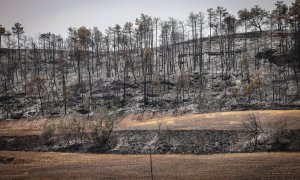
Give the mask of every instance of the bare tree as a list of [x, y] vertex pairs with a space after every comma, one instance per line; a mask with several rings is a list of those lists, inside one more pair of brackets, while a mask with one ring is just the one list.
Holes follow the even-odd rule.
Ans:
[[211, 56], [212, 40], [212, 29], [214, 25], [213, 24], [213, 18], [215, 15], [215, 10], [214, 12], [212, 8], [211, 8], [207, 9], [207, 10], [209, 22], [209, 58], [208, 62], [209, 64], [209, 68], [207, 69], [210, 69], [211, 61]]
[[5, 33], [5, 29], [1, 24], [0, 27], [0, 48], [2, 48], [2, 37]]
[[263, 132], [263, 130], [258, 114], [249, 114], [249, 116], [245, 123], [244, 122], [244, 126], [247, 132], [250, 134], [251, 138], [254, 138], [254, 150], [257, 150], [258, 140], [259, 135]]
[[288, 135], [289, 137], [290, 131], [288, 124], [288, 119], [287, 117], [283, 117], [283, 118], [274, 122], [269, 125], [270, 129], [270, 139], [272, 143], [274, 149], [277, 150], [284, 150], [289, 142]]
[[21, 56], [20, 43], [20, 39], [22, 35], [23, 33], [24, 35], [24, 29], [20, 23], [15, 23], [13, 28], [12, 26], [12, 30], [13, 34], [15, 34], [17, 36], [17, 40], [18, 54], [18, 59], [19, 63], [16, 63], [16, 77], [18, 81], [18, 73], [17, 75], [18, 69], [18, 65], [21, 61]]
[[244, 25], [244, 48], [247, 49], [247, 27], [249, 26], [248, 22], [249, 23], [251, 16], [249, 11], [245, 8], [245, 9], [238, 11], [239, 23]]
[[89, 110], [94, 109], [93, 93], [92, 88], [92, 79], [91, 68], [90, 57], [88, 49], [90, 47], [91, 37], [91, 31], [85, 27], [83, 26], [78, 29], [78, 35], [79, 41], [84, 50], [85, 54], [85, 56], [87, 59], [87, 65], [88, 75], [89, 93]]

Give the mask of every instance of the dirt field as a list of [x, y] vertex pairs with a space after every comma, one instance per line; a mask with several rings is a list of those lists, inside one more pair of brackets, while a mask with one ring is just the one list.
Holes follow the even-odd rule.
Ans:
[[[0, 159], [15, 157], [13, 161], [6, 164], [0, 162], [0, 179], [9, 179], [13, 178], [22, 179], [43, 179], [48, 178], [55, 179], [59, 178], [66, 179], [76, 178], [85, 179], [151, 179], [149, 159], [149, 155], [121, 155], [103, 154], [99, 155], [95, 154], [47, 153], [25, 152], [14, 152], [0, 151]], [[243, 154], [197, 155], [153, 155], [153, 167], [154, 179], [300, 179], [300, 153], [258, 153], [248, 154]]]
[[[176, 115], [163, 113], [163, 114], [154, 113], [137, 114], [133, 114], [125, 116], [119, 119], [119, 123], [116, 127], [116, 130], [157, 130], [160, 123], [162, 129], [183, 130], [201, 130], [205, 129], [214, 130], [233, 130], [242, 128], [244, 122], [249, 116], [249, 114], [257, 114], [263, 123], [269, 123], [284, 118], [288, 120], [288, 125], [293, 129], [300, 129], [300, 110], [267, 110], [263, 111], [241, 111], [223, 112], [200, 114], [195, 114], [189, 113], [182, 115]], [[31, 120], [26, 119], [16, 120], [6, 120], [0, 121], [0, 135], [33, 135], [40, 134], [43, 128], [46, 124], [58, 122], [59, 118], [48, 119], [42, 118]]]

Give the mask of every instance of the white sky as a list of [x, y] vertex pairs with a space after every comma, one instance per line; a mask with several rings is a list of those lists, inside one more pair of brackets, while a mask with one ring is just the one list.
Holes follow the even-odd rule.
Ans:
[[[68, 27], [78, 27], [83, 26], [90, 27], [97, 26], [102, 32], [109, 26], [113, 26], [116, 24], [123, 26], [126, 21], [134, 22], [140, 15], [142, 13], [152, 16], [159, 17], [164, 20], [170, 17], [181, 20], [185, 20], [191, 11], [197, 12], [201, 11], [205, 13], [208, 8], [215, 8], [218, 6], [224, 6], [231, 14], [235, 14], [238, 10], [246, 8], [250, 9], [257, 4], [270, 11], [274, 8], [274, 4], [276, 0], [146, 0], [64, 0], [0, 0], [0, 23], [9, 30], [15, 22], [20, 22], [24, 27], [25, 33], [32, 36], [41, 33], [49, 32], [62, 35], [66, 37]], [[295, 0], [284, 0], [289, 5]]]

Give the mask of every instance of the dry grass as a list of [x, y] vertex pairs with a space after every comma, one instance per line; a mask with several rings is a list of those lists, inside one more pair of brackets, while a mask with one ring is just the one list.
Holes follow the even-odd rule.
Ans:
[[178, 116], [167, 115], [167, 116], [161, 118], [161, 117], [146, 118], [141, 120], [137, 119], [132, 115], [123, 118], [118, 127], [118, 129], [135, 130], [158, 129], [158, 124], [162, 123], [161, 128], [165, 129], [168, 128], [175, 130], [200, 130], [204, 129], [217, 130], [228, 130], [239, 129], [243, 128], [244, 121], [249, 118], [249, 114], [255, 114], [259, 115], [261, 122], [265, 124], [284, 118], [286, 118], [291, 128], [296, 129], [300, 129], [300, 110], [266, 110], [262, 111], [242, 111], [222, 112], [212, 113], [198, 114], [194, 114], [190, 113]]
[[[133, 114], [122, 117], [116, 129], [119, 130], [149, 130], [153, 129], [157, 130], [160, 123], [162, 129], [168, 128], [174, 130], [201, 130], [205, 129], [216, 130], [231, 130], [243, 128], [243, 124], [250, 114], [254, 113], [259, 115], [262, 123], [267, 123], [284, 118], [288, 119], [288, 125], [294, 129], [300, 129], [300, 110], [267, 110], [263, 111], [244, 111], [222, 112], [199, 114], [188, 113], [183, 115], [175, 116], [171, 114], [154, 114], [148, 113], [144, 114]], [[43, 118], [42, 119], [26, 120], [28, 119], [14, 120], [6, 120], [0, 121], [0, 135], [13, 135], [17, 136], [26, 135], [34, 135], [41, 134], [43, 127], [48, 124], [60, 122], [60, 118], [47, 119]]]
[[[0, 153], [0, 157], [14, 157], [14, 161], [8, 164], [0, 164], [0, 179], [9, 179], [13, 178], [24, 179], [44, 179], [48, 178], [55, 179], [70, 179], [74, 178], [81, 179], [150, 179], [149, 155], [121, 155], [103, 154], [99, 155], [95, 154], [46, 153], [34, 152], [11, 152], [5, 151]], [[153, 155], [154, 179], [300, 179], [300, 153], [258, 153], [248, 154], [231, 154], [209, 155]]]
[[0, 135], [14, 135], [19, 136], [32, 135], [36, 135], [41, 134], [43, 127], [51, 120], [48, 120], [44, 118], [40, 119], [36, 119], [30, 120], [30, 119], [10, 120], [4, 120], [0, 121]]

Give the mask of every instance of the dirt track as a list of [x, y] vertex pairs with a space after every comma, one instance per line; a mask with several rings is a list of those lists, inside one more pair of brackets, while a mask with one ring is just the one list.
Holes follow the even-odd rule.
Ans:
[[[95, 154], [59, 153], [14, 152], [0, 151], [0, 157], [14, 157], [14, 161], [7, 164], [0, 163], [0, 179], [9, 179], [13, 178], [28, 179], [43, 179], [47, 178], [56, 179], [71, 179], [75, 178], [79, 179], [151, 179], [150, 172], [149, 155], [116, 155], [108, 154], [99, 155]], [[300, 179], [300, 153], [259, 153], [245, 154], [196, 155], [153, 155], [153, 167], [154, 179]]]
[[[267, 110], [263, 111], [247, 111], [225, 112], [198, 114], [186, 113], [188, 114], [174, 116], [173, 114], [154, 114], [150, 113], [140, 114], [132, 114], [121, 118], [115, 130], [157, 130], [160, 123], [162, 129], [181, 130], [201, 130], [205, 129], [212, 130], [234, 130], [243, 128], [243, 124], [250, 114], [257, 114], [260, 118], [263, 124], [270, 123], [284, 118], [288, 120], [289, 127], [293, 129], [300, 129], [300, 110]], [[19, 120], [6, 120], [0, 121], [0, 135], [33, 135], [40, 134], [43, 128], [46, 124], [59, 121], [59, 118], [55, 119], [54, 118], [50, 119], [41, 118], [32, 120], [23, 119]]]

